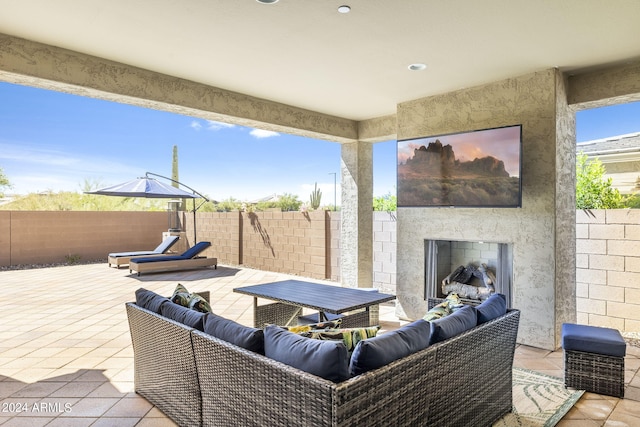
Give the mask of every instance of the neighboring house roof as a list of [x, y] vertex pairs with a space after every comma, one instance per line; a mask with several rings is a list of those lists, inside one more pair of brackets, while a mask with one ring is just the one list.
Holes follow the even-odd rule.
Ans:
[[606, 170], [605, 177], [612, 177], [612, 186], [624, 194], [634, 193], [640, 190], [640, 132], [627, 134], [595, 140], [577, 143], [577, 152], [586, 154], [590, 158], [598, 158], [602, 163]]

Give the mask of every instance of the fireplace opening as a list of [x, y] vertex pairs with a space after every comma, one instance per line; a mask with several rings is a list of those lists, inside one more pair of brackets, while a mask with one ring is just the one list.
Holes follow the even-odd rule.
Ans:
[[505, 295], [508, 307], [511, 307], [511, 296], [513, 261], [511, 244], [505, 243], [474, 241], [440, 240], [425, 240], [425, 300], [432, 298], [444, 298], [450, 293], [457, 293], [464, 301], [472, 303], [479, 303], [493, 293], [499, 293]]

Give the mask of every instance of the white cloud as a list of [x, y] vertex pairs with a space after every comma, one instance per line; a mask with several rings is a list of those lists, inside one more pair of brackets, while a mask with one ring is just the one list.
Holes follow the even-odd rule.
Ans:
[[280, 134], [276, 132], [272, 131], [265, 130], [259, 129], [253, 129], [250, 133], [250, 135], [254, 137], [259, 139], [280, 136]]
[[207, 129], [210, 130], [215, 131], [223, 129], [231, 128], [235, 127], [235, 125], [226, 123], [209, 120], [207, 120]]
[[195, 130], [198, 131], [202, 128], [202, 126], [198, 121], [194, 120], [190, 123], [190, 127]]

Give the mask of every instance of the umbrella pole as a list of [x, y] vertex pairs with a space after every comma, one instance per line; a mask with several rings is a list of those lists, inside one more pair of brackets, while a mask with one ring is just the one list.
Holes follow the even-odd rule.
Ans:
[[195, 199], [192, 199], [193, 203], [193, 216], [194, 240], [194, 246], [197, 242], [197, 240], [196, 235], [197, 237], [196, 228], [196, 214]]

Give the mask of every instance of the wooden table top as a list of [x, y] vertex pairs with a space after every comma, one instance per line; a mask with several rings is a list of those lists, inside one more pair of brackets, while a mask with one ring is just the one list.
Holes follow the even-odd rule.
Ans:
[[259, 298], [269, 299], [336, 314], [358, 309], [393, 300], [397, 297], [393, 295], [372, 291], [368, 291], [355, 288], [350, 288], [293, 280], [287, 280], [278, 282], [242, 287], [233, 289], [234, 292], [250, 295]]

